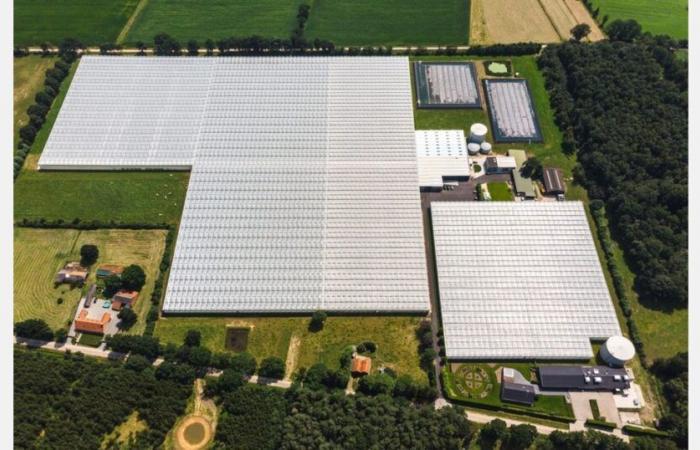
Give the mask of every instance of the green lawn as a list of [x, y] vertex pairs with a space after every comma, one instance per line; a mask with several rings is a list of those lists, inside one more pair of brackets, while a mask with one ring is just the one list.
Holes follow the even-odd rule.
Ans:
[[208, 37], [214, 40], [234, 36], [242, 37], [256, 34], [267, 37], [288, 38], [296, 24], [297, 8], [301, 2], [292, 0], [211, 0], [202, 1], [194, 0], [148, 0], [147, 4], [133, 25], [124, 42], [131, 43], [141, 40], [152, 45], [154, 36], [161, 32], [166, 32], [183, 43], [191, 39], [199, 40], [201, 46]]
[[[309, 367], [318, 361], [337, 369], [342, 350], [349, 345], [356, 345], [367, 340], [375, 342], [378, 348], [374, 356], [373, 371], [384, 365], [394, 368], [399, 374], [408, 374], [418, 381], [427, 382], [427, 377], [419, 366], [418, 343], [415, 334], [420, 319], [416, 317], [358, 316], [347, 317], [330, 316], [321, 331], [315, 332], [308, 331], [309, 317], [163, 317], [157, 322], [155, 334], [163, 342], [181, 344], [188, 330], [195, 329], [201, 332], [203, 345], [215, 351], [226, 351], [226, 326], [251, 328], [246, 349], [260, 361], [269, 355], [285, 359], [290, 358], [292, 368]], [[289, 353], [292, 336], [297, 343]]]
[[466, 45], [469, 33], [469, 0], [433, 0], [428, 2], [421, 0], [384, 0], [380, 2], [373, 0], [313, 0], [312, 7], [306, 33], [309, 39], [319, 38], [331, 40], [337, 45]]
[[489, 192], [491, 196], [491, 201], [513, 201], [513, 193], [511, 187], [505, 182], [495, 182], [491, 183], [488, 183], [487, 187]]
[[99, 335], [84, 333], [82, 333], [80, 338], [78, 344], [98, 348], [103, 340], [103, 335]]
[[26, 113], [27, 108], [33, 104], [35, 95], [43, 89], [44, 76], [44, 72], [48, 69], [52, 67], [57, 59], [54, 57], [42, 57], [38, 55], [31, 55], [13, 59], [13, 63], [14, 83], [13, 87], [14, 119], [14, 130], [13, 149], [16, 149], [18, 140], [18, 130], [28, 122], [28, 117]]
[[644, 31], [654, 34], [665, 34], [677, 38], [688, 38], [688, 0], [592, 0], [593, 8], [600, 8], [600, 19], [606, 15], [609, 15], [608, 24], [616, 19], [633, 19], [640, 23]]
[[[496, 152], [504, 153], [509, 149], [525, 149], [531, 156], [535, 156], [545, 165], [559, 167], [563, 170], [566, 177], [570, 176], [576, 161], [575, 157], [564, 155], [561, 150], [562, 134], [554, 122], [553, 112], [551, 108], [543, 77], [539, 70], [534, 56], [512, 57], [512, 69], [520, 77], [528, 80], [532, 94], [532, 98], [539, 121], [543, 137], [543, 143], [518, 143], [494, 144], [493, 148]], [[487, 140], [493, 142], [490, 119], [485, 109], [419, 109], [415, 107], [415, 91], [414, 93], [414, 116], [416, 129], [463, 129], [468, 136], [470, 125], [476, 122], [485, 123], [489, 129]], [[411, 60], [434, 61], [480, 61], [486, 58], [436, 56], [411, 57]]]
[[75, 38], [87, 45], [97, 45], [108, 42], [114, 42], [119, 33], [138, 3], [137, 0], [14, 0], [14, 33], [15, 45], [37, 45], [47, 41], [57, 45], [65, 38], [70, 37]]

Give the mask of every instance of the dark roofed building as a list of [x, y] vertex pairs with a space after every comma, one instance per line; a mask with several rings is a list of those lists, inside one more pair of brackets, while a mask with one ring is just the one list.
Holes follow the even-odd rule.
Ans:
[[543, 180], [546, 194], [563, 194], [565, 191], [565, 185], [563, 179], [563, 174], [561, 170], [557, 168], [545, 167], [543, 170]]
[[539, 382], [541, 389], [546, 390], [602, 391], [610, 391], [625, 390], [630, 388], [630, 377], [624, 369], [601, 366], [542, 366], [538, 368]]
[[503, 401], [531, 405], [534, 403], [536, 395], [534, 386], [530, 384], [522, 384], [507, 382], [502, 382], [501, 387], [501, 400]]

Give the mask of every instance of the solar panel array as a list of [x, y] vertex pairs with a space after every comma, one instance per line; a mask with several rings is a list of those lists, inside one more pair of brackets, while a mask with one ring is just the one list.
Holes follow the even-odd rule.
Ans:
[[[179, 71], [180, 65], [201, 61], [195, 71], [200, 78], [191, 89], [201, 94], [198, 102], [180, 101], [178, 91], [190, 89], [188, 82], [172, 82], [174, 99], [163, 98], [169, 113], [152, 129], [153, 152], [140, 154], [128, 147], [119, 155], [124, 166], [177, 160], [158, 139], [176, 127], [168, 119], [190, 114], [197, 126], [187, 130], [193, 166], [164, 303], [163, 310], [168, 313], [309, 312], [318, 309], [337, 312], [424, 312], [430, 310], [417, 173], [408, 59], [394, 57], [85, 58], [68, 97], [75, 88], [85, 104], [101, 102], [110, 86], [132, 85], [133, 92], [126, 89], [121, 98], [131, 99], [141, 96], [141, 84]], [[88, 110], [73, 109], [75, 102], [65, 104], [56, 125], [62, 135], [78, 141], [86, 136], [77, 128], [63, 134], [64, 116], [73, 120], [87, 119]], [[118, 164], [106, 151], [79, 160], [72, 152], [54, 154], [66, 157], [54, 164]], [[102, 128], [106, 136], [93, 138], [91, 133], [85, 144], [86, 153], [92, 142], [124, 142], [122, 135], [130, 130]], [[125, 60], [126, 75], [117, 68], [98, 72], [94, 67]], [[134, 109], [120, 109], [116, 95], [108, 97], [116, 110], [115, 120]], [[145, 74], [141, 81], [137, 73], [128, 76], [132, 64], [141, 64]], [[104, 87], [88, 91], [82, 83]], [[161, 108], [154, 103], [154, 114]]]
[[590, 339], [603, 339], [621, 333], [599, 261], [582, 204], [578, 202], [433, 202], [431, 208], [441, 310], [448, 359], [586, 359], [592, 357]]
[[527, 81], [523, 79], [495, 80], [484, 80], [485, 91], [487, 96], [491, 118], [494, 128], [493, 133], [496, 141], [501, 142], [534, 141], [541, 141], [542, 137], [530, 93]]
[[435, 107], [452, 108], [477, 108], [482, 107], [478, 88], [476, 71], [473, 63], [467, 62], [418, 62], [414, 63], [416, 83], [416, 94], [418, 98], [418, 107], [427, 108]]

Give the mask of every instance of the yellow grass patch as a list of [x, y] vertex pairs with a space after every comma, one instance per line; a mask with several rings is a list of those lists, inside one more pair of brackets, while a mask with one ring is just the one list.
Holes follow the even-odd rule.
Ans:
[[[92, 230], [88, 231], [53, 229], [34, 229], [17, 227], [14, 233], [14, 322], [35, 318], [44, 319], [52, 329], [64, 327], [73, 316], [81, 296], [80, 289], [70, 289], [67, 284], [54, 288], [53, 280], [56, 273], [68, 260], [80, 260], [79, 251], [81, 246], [88, 243], [97, 245], [100, 253], [97, 263], [91, 270], [88, 283], [94, 282], [96, 265], [105, 264], [116, 264], [120, 265], [139, 264], [146, 272], [146, 283], [134, 308], [140, 319], [129, 332], [141, 333], [145, 326], [145, 320], [150, 304], [150, 298], [158, 271], [160, 262], [165, 245], [166, 230]], [[63, 303], [57, 304], [58, 297], [63, 298]]]
[[28, 123], [28, 117], [26, 113], [27, 108], [34, 103], [34, 98], [37, 93], [43, 89], [43, 84], [46, 70], [52, 67], [56, 60], [56, 57], [42, 57], [38, 55], [32, 55], [13, 59], [14, 73], [13, 98], [14, 108], [14, 132], [16, 137], [19, 128]]
[[106, 435], [101, 444], [100, 448], [103, 450], [109, 448], [111, 444], [115, 444], [128, 445], [130, 440], [135, 437], [139, 433], [146, 430], [148, 426], [146, 422], [140, 419], [137, 411], [135, 411], [129, 415], [127, 419], [116, 427], [110, 434]]

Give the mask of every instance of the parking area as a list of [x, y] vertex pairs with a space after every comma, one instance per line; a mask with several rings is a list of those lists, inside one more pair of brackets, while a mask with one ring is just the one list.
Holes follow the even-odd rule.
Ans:
[[118, 315], [119, 311], [112, 310], [111, 305], [111, 301], [97, 298], [93, 299], [88, 308], [84, 307], [85, 297], [82, 297], [71, 324], [69, 331], [68, 336], [73, 337], [80, 333], [75, 331], [75, 323], [82, 311], [87, 309], [87, 318], [90, 319], [100, 320], [105, 313], [110, 314], [110, 320], [104, 327], [104, 335], [114, 335], [119, 331], [117, 324], [119, 321]]
[[623, 426], [614, 399], [613, 394], [609, 392], [570, 392], [569, 395], [574, 414], [577, 422], [584, 422], [589, 419], [595, 419], [590, 404], [590, 400], [595, 400], [597, 403], [600, 417], [604, 417], [606, 421], [616, 423], [618, 427]]

